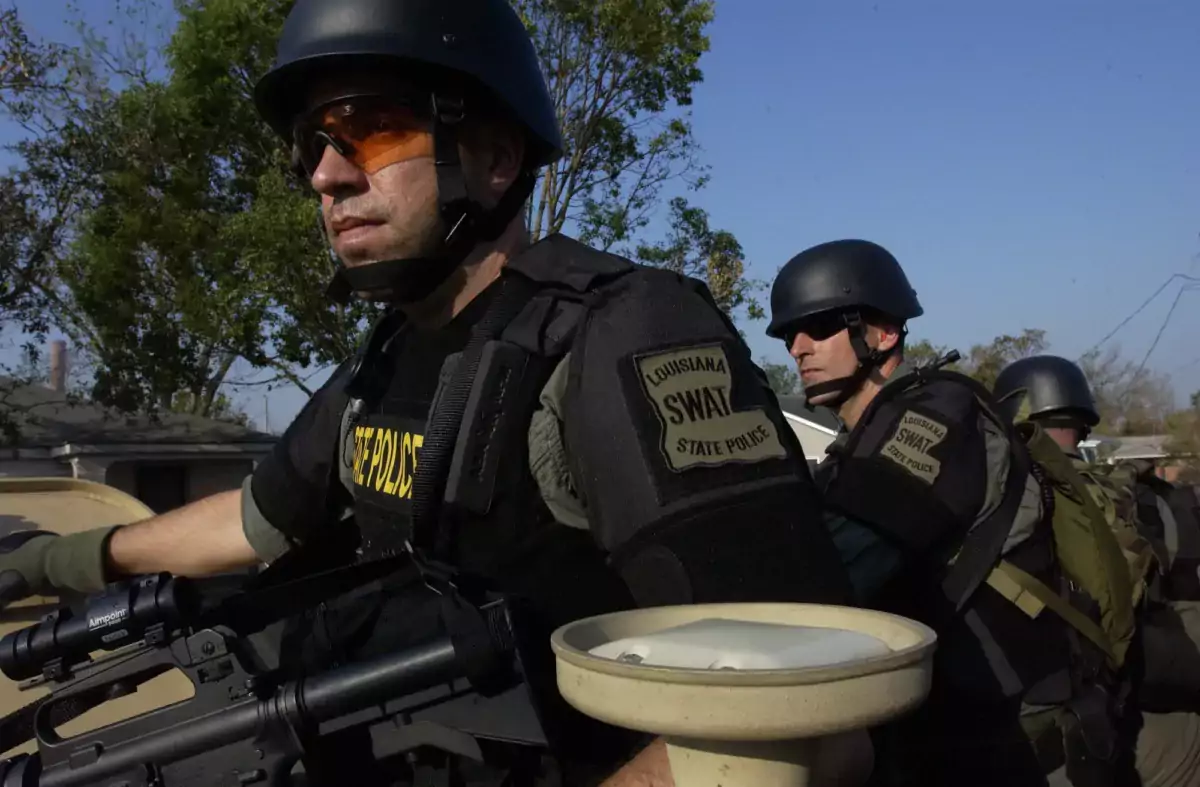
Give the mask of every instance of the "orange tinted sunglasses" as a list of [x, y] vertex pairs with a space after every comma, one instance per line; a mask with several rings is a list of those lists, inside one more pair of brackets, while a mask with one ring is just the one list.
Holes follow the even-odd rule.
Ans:
[[293, 138], [301, 165], [310, 177], [320, 163], [327, 145], [369, 175], [392, 164], [420, 157], [434, 156], [434, 145], [428, 113], [421, 113], [411, 104], [381, 96], [353, 96], [332, 101], [317, 108], [294, 125]]

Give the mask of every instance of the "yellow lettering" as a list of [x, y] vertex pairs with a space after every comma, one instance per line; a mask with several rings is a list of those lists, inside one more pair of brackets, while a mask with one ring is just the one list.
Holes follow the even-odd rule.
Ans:
[[359, 426], [354, 429], [354, 453], [352, 471], [355, 485], [402, 498], [411, 498], [418, 453], [423, 444], [423, 435], [379, 426]]
[[355, 432], [355, 448], [354, 471], [354, 477], [355, 483], [361, 485], [362, 481], [362, 467], [365, 456], [365, 427], [356, 427]]
[[395, 433], [393, 429], [382, 430], [382, 441], [380, 446], [382, 451], [381, 468], [381, 472], [377, 474], [374, 480], [374, 487], [376, 491], [380, 491], [387, 479], [389, 468], [389, 450], [395, 439]]
[[365, 485], [369, 482], [369, 478], [367, 466], [367, 462], [371, 455], [371, 440], [375, 431], [375, 427], [365, 427], [364, 435], [363, 454], [363, 464], [360, 473], [360, 484]]
[[381, 457], [381, 442], [383, 434], [385, 430], [381, 427], [373, 429], [373, 434], [374, 440], [371, 449], [371, 458], [370, 467], [366, 475], [365, 486], [372, 486]]
[[397, 495], [403, 498], [411, 498], [412, 494], [414, 476], [416, 471], [419, 451], [423, 444], [423, 436], [418, 434], [405, 433], [403, 444], [403, 465], [404, 471], [402, 477], [397, 486]]
[[411, 496], [411, 476], [410, 457], [413, 450], [413, 434], [406, 431], [403, 436], [400, 469], [395, 487], [395, 494], [403, 499]]
[[386, 494], [393, 494], [395, 486], [394, 476], [397, 452], [397, 444], [402, 438], [393, 431], [387, 443], [388, 452], [384, 477], [383, 492]]

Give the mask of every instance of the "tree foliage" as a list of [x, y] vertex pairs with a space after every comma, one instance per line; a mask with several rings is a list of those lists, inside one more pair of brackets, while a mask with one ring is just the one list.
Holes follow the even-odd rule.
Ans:
[[761, 319], [765, 313], [752, 294], [759, 285], [756, 281], [746, 279], [742, 246], [730, 232], [710, 230], [707, 214], [703, 211], [688, 205], [685, 199], [676, 197], [670, 201], [670, 232], [665, 240], [653, 244], [643, 243], [638, 246], [636, 256], [643, 262], [706, 281], [717, 305], [726, 312], [732, 315], [744, 312], [750, 319]]
[[1036, 329], [1024, 329], [1020, 334], [1014, 335], [1005, 334], [997, 337], [987, 344], [979, 344], [972, 346], [961, 365], [966, 372], [991, 390], [999, 374], [1005, 367], [1018, 360], [1045, 352], [1048, 347], [1045, 330]]
[[[936, 345], [926, 339], [906, 343], [904, 350], [904, 358], [913, 365], [919, 367], [927, 366], [942, 359], [952, 349], [943, 345]], [[958, 363], [950, 364], [942, 368], [961, 370]]]
[[[291, 0], [177, 0], [160, 34], [150, 28], [162, 5], [154, 0], [118, 0], [112, 10], [121, 34], [102, 36], [79, 22], [74, 45], [34, 40], [13, 9], [0, 14], [0, 110], [30, 133], [10, 148], [21, 163], [0, 182], [0, 319], [29, 331], [57, 328], [73, 339], [74, 352], [94, 361], [93, 397], [126, 410], [184, 409], [204, 416], [220, 413], [222, 389], [235, 367], [251, 369], [263, 384], [288, 381], [304, 387], [301, 370], [343, 360], [354, 348], [371, 307], [335, 307], [323, 295], [331, 269], [312, 190], [293, 175], [285, 147], [256, 115], [251, 96], [255, 80], [268, 69]], [[573, 225], [577, 234], [606, 249], [622, 243], [629, 254], [706, 279], [723, 309], [759, 316], [740, 245], [730, 233], [709, 227], [708, 215], [679, 198], [669, 203], [666, 240], [654, 244], [644, 234], [672, 182], [696, 189], [707, 179], [687, 116], [713, 12], [711, 2], [696, 0], [517, 0], [515, 4], [533, 30], [560, 114], [568, 147], [563, 163], [546, 174], [530, 207], [535, 237]]]
[[1093, 349], [1077, 361], [1088, 379], [1102, 420], [1096, 431], [1109, 435], [1160, 434], [1166, 428], [1168, 416], [1174, 411], [1174, 394], [1169, 378], [1154, 372], [1122, 356], [1118, 348], [1112, 348], [1105, 352]]
[[[1020, 334], [999, 336], [984, 344], [974, 344], [958, 362], [947, 364], [944, 368], [961, 372], [976, 379], [988, 388], [992, 388], [1001, 370], [1017, 360], [1044, 352], [1048, 349], [1045, 331], [1038, 329], [1024, 329]], [[954, 348], [944, 345], [936, 345], [926, 339], [909, 342], [904, 351], [905, 358], [916, 366], [924, 366], [942, 358]]]
[[771, 388], [778, 396], [793, 395], [800, 393], [802, 389], [799, 377], [794, 365], [790, 364], [775, 363], [765, 359], [760, 360], [759, 365], [766, 375]]
[[703, 80], [700, 61], [710, 44], [706, 31], [715, 14], [713, 0], [512, 0], [535, 42], [564, 137], [564, 157], [543, 174], [528, 208], [533, 238], [562, 231], [572, 224], [580, 238], [603, 249], [619, 251], [648, 264], [664, 266], [706, 281], [721, 308], [758, 320], [763, 313], [753, 295], [764, 283], [745, 279], [743, 248], [729, 231], [710, 229], [708, 214], [679, 195], [669, 201], [667, 238], [660, 242], [645, 242], [644, 231], [658, 215], [666, 188], [675, 183], [696, 191], [709, 181], [688, 115], [695, 87]]
[[[1101, 420], [1095, 431], [1106, 435], [1158, 434], [1168, 427], [1174, 408], [1174, 394], [1169, 378], [1124, 357], [1117, 347], [1104, 352], [1093, 350], [1076, 360], [1089, 382]], [[948, 367], [972, 376], [989, 388], [993, 387], [1000, 371], [1017, 360], [1051, 351], [1045, 330], [1025, 329], [1019, 334], [998, 336], [989, 343], [973, 345], [963, 360]], [[933, 344], [926, 339], [910, 343], [904, 357], [918, 365], [927, 363], [945, 354], [950, 348]]]
[[1180, 480], [1185, 483], [1200, 484], [1200, 392], [1194, 392], [1190, 398], [1190, 407], [1171, 414], [1166, 420], [1169, 439], [1165, 447], [1168, 452], [1179, 459], [1183, 470]]
[[72, 48], [35, 42], [29, 38], [14, 7], [0, 11], [0, 116], [12, 121], [30, 136], [10, 148], [26, 165], [0, 175], [0, 319], [5, 327], [15, 327], [39, 335], [48, 329], [48, 309], [53, 306], [53, 265], [78, 206], [78, 196], [86, 182], [86, 175], [64, 170], [54, 156], [60, 146], [46, 141], [46, 137], [61, 138], [66, 145], [78, 131], [62, 118], [81, 106], [80, 94], [90, 85]]
[[[250, 96], [254, 78], [268, 67], [288, 3], [274, 0], [189, 0], [176, 3], [177, 23], [162, 47], [136, 40], [109, 41], [80, 26], [80, 44], [74, 48], [30, 42], [14, 16], [6, 17], [5, 49], [22, 53], [29, 77], [4, 83], [0, 103], [12, 119], [40, 132], [14, 146], [22, 164], [15, 175], [25, 195], [23, 207], [1, 204], [0, 226], [15, 228], [0, 239], [5, 266], [32, 271], [60, 326], [96, 363], [94, 398], [126, 410], [176, 409], [183, 400], [196, 414], [217, 414], [218, 392], [236, 361], [300, 384], [299, 368], [342, 360], [354, 346], [364, 309], [338, 309], [322, 298], [330, 264], [317, 228], [316, 203], [306, 185], [295, 180], [284, 147], [255, 115]], [[123, 9], [148, 15], [155, 4], [140, 0]], [[155, 59], [161, 59], [167, 76], [154, 79]]]

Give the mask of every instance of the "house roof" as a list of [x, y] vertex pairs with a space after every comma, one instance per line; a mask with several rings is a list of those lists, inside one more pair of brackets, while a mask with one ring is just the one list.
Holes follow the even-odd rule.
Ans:
[[1093, 434], [1085, 443], [1106, 449], [1104, 455], [1107, 461], [1114, 462], [1137, 459], [1162, 459], [1171, 456], [1166, 447], [1171, 438], [1167, 435], [1127, 436], [1112, 437]]
[[841, 423], [831, 410], [820, 406], [809, 409], [803, 395], [785, 395], [777, 397], [781, 408], [788, 417], [806, 422], [817, 427], [835, 434], [841, 430]]
[[68, 397], [45, 386], [35, 384], [13, 387], [11, 379], [0, 377], [0, 408], [7, 410], [17, 423], [19, 432], [18, 447], [37, 448], [60, 446], [69, 443], [106, 444], [225, 444], [274, 442], [275, 436], [228, 422], [192, 415], [164, 412], [154, 418], [141, 414], [123, 414], [94, 403], [69, 401]]

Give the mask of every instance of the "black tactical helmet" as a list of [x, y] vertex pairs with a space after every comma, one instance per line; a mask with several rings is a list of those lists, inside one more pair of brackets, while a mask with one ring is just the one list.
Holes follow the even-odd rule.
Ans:
[[[560, 158], [563, 147], [555, 112], [531, 38], [508, 0], [297, 0], [283, 26], [274, 67], [255, 86], [255, 103], [263, 119], [289, 143], [296, 114], [305, 110], [306, 90], [318, 76], [333, 75], [344, 65], [375, 67], [429, 88], [437, 169], [439, 209], [446, 234], [437, 253], [427, 258], [385, 260], [351, 268], [340, 267], [328, 291], [335, 300], [345, 302], [353, 292], [380, 292], [399, 302], [421, 301], [450, 275], [477, 243], [496, 239], [520, 211], [533, 188], [537, 169]], [[497, 105], [525, 128], [527, 141], [525, 171], [493, 208], [486, 209], [468, 197], [459, 157], [457, 130], [460, 121], [478, 111], [481, 104]]]
[[1022, 418], [1041, 420], [1060, 419], [1079, 422], [1090, 428], [1099, 423], [1100, 418], [1086, 377], [1078, 365], [1064, 358], [1048, 355], [1040, 355], [1019, 360], [1002, 369], [993, 388], [993, 393], [999, 401], [1001, 414], [1013, 421]]
[[562, 142], [553, 105], [531, 39], [508, 0], [297, 0], [283, 27], [275, 65], [255, 87], [255, 103], [264, 120], [287, 141], [291, 140], [291, 125], [297, 112], [303, 110], [304, 91], [314, 77], [339, 64], [360, 59], [385, 61], [397, 59], [396, 68], [450, 73], [473, 80], [509, 109], [526, 128], [533, 146], [529, 166], [541, 166], [556, 160], [562, 153]]
[[806, 250], [792, 258], [776, 277], [771, 294], [771, 322], [767, 329], [767, 336], [783, 339], [790, 326], [799, 320], [824, 312], [856, 308], [872, 309], [899, 320], [905, 320], [921, 316], [923, 310], [901, 266], [892, 254], [882, 247], [869, 241], [849, 239], [824, 243]]

